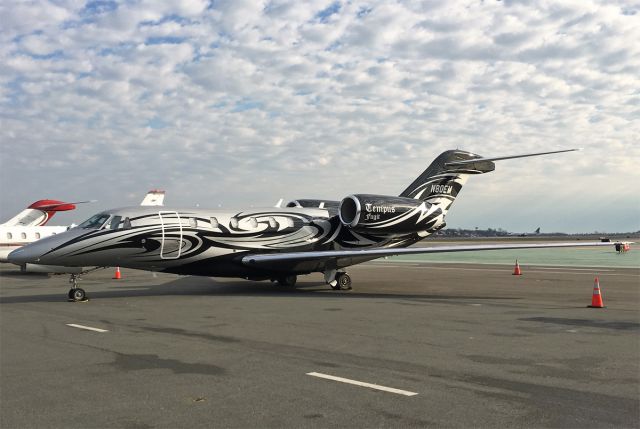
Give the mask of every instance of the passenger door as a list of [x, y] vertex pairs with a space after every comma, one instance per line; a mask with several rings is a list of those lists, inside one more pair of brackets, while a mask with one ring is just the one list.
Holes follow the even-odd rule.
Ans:
[[159, 216], [162, 234], [161, 240], [160, 255], [161, 259], [177, 259], [181, 256], [182, 242], [182, 226], [180, 217], [178, 213], [174, 211], [160, 211]]

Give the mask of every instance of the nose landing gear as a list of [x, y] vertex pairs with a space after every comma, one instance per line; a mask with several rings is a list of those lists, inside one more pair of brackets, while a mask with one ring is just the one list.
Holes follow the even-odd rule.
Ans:
[[77, 286], [81, 278], [80, 276], [96, 270], [103, 269], [107, 267], [94, 267], [83, 271], [79, 273], [70, 274], [69, 283], [72, 285], [68, 293], [68, 300], [71, 302], [84, 302], [88, 301], [85, 290]]
[[77, 302], [82, 301], [87, 301], [86, 293], [83, 289], [78, 287], [78, 282], [80, 279], [80, 274], [71, 274], [70, 277], [69, 282], [72, 286], [68, 293], [69, 301]]

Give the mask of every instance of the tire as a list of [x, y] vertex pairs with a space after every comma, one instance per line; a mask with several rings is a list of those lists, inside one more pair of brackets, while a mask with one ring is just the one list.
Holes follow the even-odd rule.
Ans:
[[278, 279], [278, 283], [280, 286], [293, 288], [295, 285], [297, 280], [297, 276], [295, 275], [288, 275], [290, 276], [285, 276]]
[[75, 288], [77, 289], [72, 289], [70, 292], [70, 296], [73, 301], [82, 301], [86, 299], [86, 294], [84, 290], [80, 288]]
[[336, 278], [337, 284], [337, 288], [340, 290], [352, 290], [352, 285], [351, 287], [352, 282], [350, 276], [346, 273], [340, 273]]

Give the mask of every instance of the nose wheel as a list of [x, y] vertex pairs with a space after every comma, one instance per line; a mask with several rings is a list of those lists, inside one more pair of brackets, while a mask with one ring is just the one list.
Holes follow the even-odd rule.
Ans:
[[77, 274], [71, 274], [69, 281], [72, 285], [70, 291], [69, 289], [68, 296], [69, 300], [74, 302], [85, 301], [87, 300], [86, 293], [83, 289], [78, 287], [79, 275]]

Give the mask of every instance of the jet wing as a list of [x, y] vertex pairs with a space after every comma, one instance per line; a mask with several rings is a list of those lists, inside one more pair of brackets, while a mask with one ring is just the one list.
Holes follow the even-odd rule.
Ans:
[[614, 246], [621, 243], [605, 242], [586, 242], [580, 243], [572, 242], [570, 243], [534, 243], [490, 244], [461, 245], [402, 248], [383, 248], [360, 250], [315, 251], [259, 254], [250, 254], [241, 258], [242, 263], [251, 267], [275, 271], [300, 273], [322, 271], [326, 269], [338, 269], [387, 256], [418, 254], [477, 251], [513, 249], [548, 248], [579, 247]]

